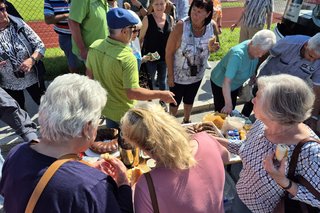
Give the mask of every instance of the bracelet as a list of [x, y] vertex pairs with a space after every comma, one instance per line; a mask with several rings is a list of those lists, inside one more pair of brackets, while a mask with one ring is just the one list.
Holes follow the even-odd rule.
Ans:
[[32, 56], [29, 57], [32, 59], [33, 64], [35, 64], [37, 62], [36, 58], [35, 58]]
[[287, 190], [291, 188], [292, 186], [292, 182], [289, 178], [289, 182], [288, 186], [284, 187], [280, 185], [281, 188], [285, 190]]
[[316, 120], [317, 122], [319, 119], [317, 116], [313, 115], [309, 118]]

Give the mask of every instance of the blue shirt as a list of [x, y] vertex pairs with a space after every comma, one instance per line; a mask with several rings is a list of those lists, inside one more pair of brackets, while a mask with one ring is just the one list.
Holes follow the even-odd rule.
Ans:
[[249, 57], [248, 49], [248, 45], [251, 40], [247, 40], [231, 48], [229, 52], [222, 59], [212, 71], [211, 76], [211, 81], [217, 85], [217, 86], [222, 87], [225, 78], [231, 79], [231, 91], [235, 90], [242, 86], [244, 82], [254, 75], [258, 64], [258, 58], [253, 59]]
[[[61, 212], [65, 213], [80, 212], [100, 213], [111, 212], [115, 213], [126, 212], [133, 212], [131, 189], [129, 185], [124, 185], [118, 188], [113, 179], [97, 169], [77, 161], [71, 161], [64, 164], [59, 168], [46, 186], [39, 199], [33, 212]], [[6, 212], [24, 212], [28, 201], [36, 185], [46, 170], [56, 159], [39, 153], [30, 148], [30, 143], [24, 143], [18, 145], [12, 149], [7, 157], [2, 170], [3, 174], [0, 184], [0, 192], [5, 197], [4, 208]]]
[[273, 75], [283, 73], [289, 74], [300, 78], [308, 82], [312, 81], [313, 85], [320, 85], [320, 60], [316, 60], [313, 62], [306, 60], [301, 54], [301, 50], [304, 44], [306, 44], [310, 38], [309, 36], [299, 35], [295, 35], [293, 36], [287, 36], [277, 42], [275, 46], [270, 50], [270, 55], [267, 62], [261, 69], [259, 76], [268, 75]]
[[176, 7], [176, 15], [177, 15], [176, 19], [177, 21], [182, 19], [188, 16], [189, 5], [189, 1], [187, 0], [172, 0], [172, 2]]
[[[44, 15], [47, 16], [52, 16], [62, 14], [69, 13], [70, 4], [68, 3], [64, 0], [45, 0], [44, 5]], [[68, 25], [68, 19], [66, 19], [60, 21], [54, 25], [54, 30], [59, 34], [71, 34], [71, 32]]]

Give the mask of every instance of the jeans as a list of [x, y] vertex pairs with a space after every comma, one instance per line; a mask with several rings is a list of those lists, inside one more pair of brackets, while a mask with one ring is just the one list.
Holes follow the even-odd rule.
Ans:
[[148, 62], [146, 63], [146, 67], [151, 79], [152, 79], [152, 85], [154, 89], [156, 84], [155, 79], [156, 70], [158, 73], [157, 78], [158, 76], [159, 88], [161, 90], [166, 90], [167, 86], [166, 82], [167, 80], [167, 69], [165, 61], [154, 61], [152, 62]]
[[251, 212], [248, 208], [240, 199], [237, 194], [236, 192], [235, 195], [232, 205], [232, 207], [231, 212], [234, 213], [251, 213]]

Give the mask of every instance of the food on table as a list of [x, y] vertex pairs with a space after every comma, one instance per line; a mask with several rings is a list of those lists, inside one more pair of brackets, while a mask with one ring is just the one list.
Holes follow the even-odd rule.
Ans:
[[147, 160], [147, 166], [150, 168], [154, 168], [156, 165], [156, 161], [154, 159], [151, 159]]
[[276, 148], [275, 155], [275, 156], [278, 161], [281, 161], [283, 158], [288, 156], [289, 147], [287, 145], [283, 144], [278, 144]]
[[131, 184], [132, 185], [133, 185], [137, 182], [139, 178], [144, 172], [143, 170], [137, 167], [135, 167], [126, 171], [128, 172], [126, 174]]
[[99, 127], [97, 131], [97, 135], [95, 141], [90, 147], [91, 150], [99, 154], [108, 153], [113, 153], [117, 151], [118, 149], [118, 140], [117, 140], [119, 132], [117, 129], [113, 128]]
[[240, 136], [240, 140], [245, 140], [246, 138], [246, 131], [244, 130], [240, 130], [239, 132]]
[[204, 131], [214, 136], [219, 137], [221, 136], [216, 128], [212, 122], [201, 122], [203, 123], [199, 123], [192, 125], [186, 126], [187, 129], [185, 130], [190, 134], [195, 134]]
[[101, 154], [100, 156], [102, 159], [109, 160], [114, 157], [112, 156], [108, 153], [104, 153], [106, 154]]

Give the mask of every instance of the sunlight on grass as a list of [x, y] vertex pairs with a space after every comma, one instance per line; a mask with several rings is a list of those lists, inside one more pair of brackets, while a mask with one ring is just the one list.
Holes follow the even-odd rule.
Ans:
[[44, 19], [43, 14], [44, 0], [11, 0], [9, 1], [13, 4], [25, 21], [35, 21], [42, 20]]

